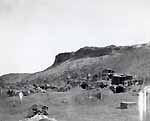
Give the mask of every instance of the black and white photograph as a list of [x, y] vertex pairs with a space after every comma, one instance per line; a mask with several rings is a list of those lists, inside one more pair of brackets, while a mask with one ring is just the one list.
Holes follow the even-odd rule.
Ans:
[[150, 119], [150, 0], [0, 0], [0, 121], [149, 121]]

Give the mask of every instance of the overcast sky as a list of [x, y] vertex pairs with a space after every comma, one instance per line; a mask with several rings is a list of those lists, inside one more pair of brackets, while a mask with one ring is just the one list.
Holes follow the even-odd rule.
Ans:
[[34, 72], [42, 70], [46, 68], [52, 64], [54, 60], [56, 54], [61, 53], [59, 52], [74, 51], [85, 46], [104, 46], [113, 44], [118, 45], [128, 45], [148, 42], [150, 39], [150, 0], [0, 0], [0, 64], [0, 75], [8, 73], [21, 72]]

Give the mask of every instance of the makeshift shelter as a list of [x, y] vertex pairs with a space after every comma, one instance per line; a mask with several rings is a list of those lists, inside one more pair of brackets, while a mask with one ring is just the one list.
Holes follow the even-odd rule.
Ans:
[[102, 79], [107, 80], [111, 79], [112, 77], [115, 72], [114, 70], [107, 68], [109, 69], [104, 69], [102, 72]]
[[123, 85], [120, 85], [116, 87], [116, 93], [120, 93], [125, 92], [125, 87], [124, 89]]
[[129, 75], [119, 74], [114, 74], [112, 77], [112, 84], [117, 85], [121, 84], [124, 85], [125, 84], [128, 79], [129, 81], [132, 80], [133, 77]]

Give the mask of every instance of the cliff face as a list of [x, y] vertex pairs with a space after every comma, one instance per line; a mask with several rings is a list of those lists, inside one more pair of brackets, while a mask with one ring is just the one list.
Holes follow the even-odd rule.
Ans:
[[66, 61], [67, 60], [71, 59], [72, 58], [74, 53], [73, 52], [69, 53], [70, 52], [66, 53], [61, 53], [57, 55], [56, 54], [55, 60], [53, 66], [57, 65]]
[[23, 75], [25, 74], [19, 74], [7, 75], [0, 77], [0, 81], [1, 83], [3, 79], [7, 82], [25, 81], [27, 80], [30, 82], [34, 83], [46, 81], [46, 82], [59, 84], [60, 85], [64, 83], [64, 79], [69, 75], [67, 74], [73, 74], [79, 76], [83, 74], [84, 73], [92, 73], [90, 74], [98, 73], [102, 71], [102, 69], [109, 68], [113, 68], [116, 72], [121, 73], [128, 73], [136, 76], [137, 77], [150, 79], [150, 74], [149, 76], [150, 70], [150, 48], [149, 44], [141, 44], [143, 45], [123, 46], [115, 46], [113, 45], [105, 47], [86, 47], [82, 48], [75, 52], [73, 52], [61, 53], [56, 56], [54, 64], [43, 71], [31, 74], [28, 76]]
[[110, 45], [112, 46], [102, 47], [84, 47], [75, 52], [59, 53], [61, 54], [56, 55], [55, 60], [53, 66], [55, 66], [64, 62], [70, 59], [74, 59], [74, 60], [76, 59], [88, 57], [97, 57], [111, 54], [113, 50], [116, 50], [120, 48], [115, 46], [116, 45]]

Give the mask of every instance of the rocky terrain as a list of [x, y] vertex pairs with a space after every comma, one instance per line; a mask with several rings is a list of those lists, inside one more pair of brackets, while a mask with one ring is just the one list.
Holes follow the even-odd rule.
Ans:
[[[18, 121], [26, 117], [30, 108], [34, 105], [42, 105], [46, 106], [46, 115], [53, 118], [53, 117], [59, 121], [110, 121], [108, 120], [117, 121], [138, 121], [138, 105], [133, 106], [123, 110], [119, 108], [120, 102], [125, 101], [134, 101], [137, 105], [138, 101], [138, 96], [136, 91], [140, 89], [141, 85], [137, 85], [133, 87], [126, 92], [122, 93], [114, 93], [110, 88], [109, 83], [107, 84], [99, 85], [99, 80], [102, 81], [103, 70], [108, 68], [116, 71], [114, 75], [121, 73], [125, 74], [132, 75], [133, 79], [144, 80], [145, 84], [149, 84], [150, 74], [149, 76], [150, 68], [150, 48], [149, 44], [141, 44], [143, 45], [123, 46], [115, 46], [113, 45], [105, 47], [86, 47], [82, 48], [75, 52], [59, 53], [55, 58], [54, 64], [43, 71], [31, 74], [27, 73], [21, 73], [23, 74], [15, 73], [7, 74], [0, 77], [0, 87], [1, 91], [0, 100], [0, 119], [3, 121]], [[24, 96], [22, 105], [20, 104], [18, 94], [19, 89], [23, 92]], [[32, 114], [39, 112], [41, 112], [45, 114], [45, 110], [40, 109], [28, 114]], [[86, 88], [87, 84], [91, 85], [90, 88]], [[82, 86], [80, 82], [84, 82]]]
[[55, 61], [53, 65], [44, 70], [43, 71], [31, 74], [12, 74], [14, 73], [4, 75], [0, 77], [0, 79], [1, 87], [5, 83], [11, 83], [22, 82], [27, 83], [25, 82], [32, 83], [41, 83], [45, 82], [48, 83], [52, 83], [59, 86], [64, 85], [67, 77], [71, 75], [75, 78], [78, 77], [83, 77], [87, 74], [89, 73], [93, 75], [97, 73], [101, 74], [102, 70], [106, 68], [110, 68], [114, 70], [119, 73], [125, 73], [130, 74], [138, 78], [142, 79], [149, 80], [150, 76], [147, 72], [150, 72], [150, 48], [149, 44], [141, 44], [143, 45], [123, 46], [117, 46], [113, 45], [105, 47], [86, 47], [82, 48], [75, 52], [60, 53], [55, 57]]

